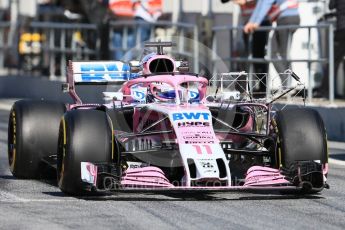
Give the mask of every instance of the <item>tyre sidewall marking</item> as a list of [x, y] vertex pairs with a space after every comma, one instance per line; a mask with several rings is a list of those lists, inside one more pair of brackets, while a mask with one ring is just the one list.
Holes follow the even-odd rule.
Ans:
[[58, 183], [60, 188], [62, 186], [64, 171], [64, 164], [66, 152], [67, 137], [66, 136], [66, 123], [64, 117], [62, 117], [61, 121], [63, 132], [63, 144], [62, 151], [63, 149], [62, 153], [61, 166], [60, 177]]
[[11, 172], [14, 172], [16, 159], [16, 132], [17, 134], [16, 125], [17, 127], [16, 122], [16, 115], [14, 109], [11, 114], [12, 124], [13, 133], [12, 134], [13, 143], [12, 144], [13, 146], [11, 152], [12, 150], [12, 161], [10, 167]]
[[111, 133], [111, 149], [112, 147], [111, 152], [111, 156], [113, 162], [114, 160], [114, 149], [115, 145], [114, 140], [114, 134], [113, 125], [112, 121], [108, 115], [107, 117], [110, 125]]

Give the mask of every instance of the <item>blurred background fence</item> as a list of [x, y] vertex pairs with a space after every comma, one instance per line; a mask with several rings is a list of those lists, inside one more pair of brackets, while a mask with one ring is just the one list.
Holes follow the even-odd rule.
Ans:
[[[195, 0], [163, 0], [163, 16], [156, 22], [148, 24], [146, 22], [133, 20], [129, 21], [109, 20], [98, 18], [97, 12], [91, 12], [95, 17], [79, 12], [72, 12], [53, 1], [16, 0], [0, 1], [2, 8], [0, 15], [0, 74], [5, 75], [32, 75], [44, 77], [54, 80], [65, 80], [67, 60], [89, 60], [114, 59], [117, 53], [124, 53], [123, 59], [139, 60], [143, 46], [141, 27], [150, 27], [149, 40], [172, 40], [178, 45], [169, 51], [180, 59], [188, 60], [192, 71], [203, 74], [210, 78], [215, 72], [223, 72], [244, 70], [252, 73], [254, 63], [270, 63], [269, 74], [276, 74], [272, 63], [286, 60], [277, 60], [272, 57], [269, 39], [267, 50], [267, 55], [263, 58], [253, 58], [250, 52], [248, 56], [240, 55], [243, 46], [241, 38], [242, 30], [239, 19], [239, 9], [232, 4], [221, 4], [220, 1], [200, 0], [200, 4], [195, 4]], [[327, 0], [313, 1], [300, 1], [300, 7], [303, 11], [301, 26], [296, 27], [297, 31], [292, 42], [288, 61], [292, 62], [293, 71], [300, 75], [308, 88], [308, 98], [312, 101], [312, 89], [319, 85], [326, 69], [328, 70], [330, 84], [329, 99], [333, 101], [335, 93], [344, 95], [344, 81], [340, 78], [337, 87], [333, 87], [334, 76], [333, 71], [333, 42], [334, 18], [327, 8]], [[273, 31], [290, 28], [280, 27], [264, 27], [259, 30]], [[99, 1], [87, 0], [83, 2], [91, 6]], [[122, 37], [120, 45], [116, 41], [116, 35]], [[31, 12], [28, 5], [35, 5], [36, 9]], [[129, 39], [134, 45], [130, 50]]]

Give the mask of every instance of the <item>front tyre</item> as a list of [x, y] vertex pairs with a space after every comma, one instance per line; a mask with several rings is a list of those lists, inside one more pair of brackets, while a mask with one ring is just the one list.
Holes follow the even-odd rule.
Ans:
[[303, 193], [312, 193], [321, 191], [325, 185], [325, 176], [323, 173], [323, 167], [328, 161], [328, 154], [326, 133], [323, 121], [318, 112], [312, 109], [306, 108], [293, 108], [289, 109], [278, 111], [275, 118], [278, 137], [278, 152], [279, 166], [289, 179], [292, 182], [297, 186], [302, 188]]
[[58, 186], [64, 193], [78, 196], [91, 194], [91, 192], [86, 191], [83, 183], [81, 179], [81, 162], [102, 163], [108, 163], [112, 161], [113, 151], [113, 141], [111, 121], [105, 112], [96, 110], [73, 110], [65, 114], [60, 123], [57, 166], [58, 180]]

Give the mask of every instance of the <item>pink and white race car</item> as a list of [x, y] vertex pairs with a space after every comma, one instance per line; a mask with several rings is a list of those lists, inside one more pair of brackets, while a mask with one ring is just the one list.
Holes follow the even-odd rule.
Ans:
[[[173, 44], [167, 42], [153, 42], [145, 44], [148, 48], [157, 47], [156, 52], [146, 55], [137, 66], [119, 61], [69, 62], [67, 81], [63, 86], [64, 90], [70, 93], [75, 102], [71, 105], [55, 102], [21, 100], [14, 104], [10, 113], [8, 135], [8, 153], [11, 172], [18, 178], [37, 178], [42, 177], [44, 165], [48, 164], [56, 169], [59, 187], [63, 192], [73, 195], [86, 195], [116, 191], [151, 191], [168, 192], [188, 191], [217, 192], [251, 190], [270, 190], [299, 192], [305, 194], [318, 192], [327, 187], [328, 159], [326, 134], [322, 119], [316, 111], [304, 107], [279, 110], [272, 109], [272, 103], [290, 90], [284, 91], [274, 99], [253, 99], [245, 73], [230, 73], [222, 75], [221, 79], [207, 79], [197, 74], [188, 73], [188, 67], [185, 62], [179, 62], [163, 53], [163, 48]], [[104, 92], [105, 104], [84, 104], [76, 92], [76, 85], [119, 85], [119, 81], [125, 81], [118, 91], [111, 90]], [[299, 79], [294, 73], [290, 72], [292, 78]]]

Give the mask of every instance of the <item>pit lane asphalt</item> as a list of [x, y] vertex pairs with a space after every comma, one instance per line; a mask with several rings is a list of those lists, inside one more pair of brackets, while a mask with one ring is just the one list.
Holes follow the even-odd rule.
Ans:
[[331, 189], [325, 190], [320, 194], [306, 197], [287, 195], [271, 194], [234, 193], [211, 195], [182, 195], [132, 194], [120, 194], [106, 197], [80, 198], [65, 196], [52, 181], [19, 180], [13, 177], [8, 169], [7, 148], [7, 130], [8, 110], [12, 102], [11, 100], [0, 100], [0, 229], [153, 229], [345, 229], [345, 167], [342, 163], [345, 155], [345, 144], [337, 143], [331, 143], [331, 157], [336, 161], [330, 163], [330, 171], [328, 179]]

